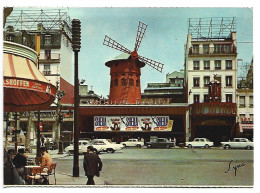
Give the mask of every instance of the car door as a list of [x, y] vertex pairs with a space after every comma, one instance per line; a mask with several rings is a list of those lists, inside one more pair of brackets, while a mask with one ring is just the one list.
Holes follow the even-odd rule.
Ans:
[[195, 147], [199, 147], [199, 144], [200, 140], [201, 139], [197, 138], [194, 140], [193, 146]]
[[204, 147], [206, 143], [205, 140], [206, 139], [200, 139], [199, 147], [200, 145], [200, 147]]

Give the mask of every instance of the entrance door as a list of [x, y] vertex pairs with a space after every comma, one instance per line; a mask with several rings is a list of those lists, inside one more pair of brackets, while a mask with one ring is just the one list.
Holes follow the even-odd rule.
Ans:
[[227, 141], [229, 138], [230, 140], [231, 126], [198, 126], [196, 127], [195, 136], [197, 138], [207, 138], [211, 141], [214, 142], [214, 146], [219, 146], [221, 141]]

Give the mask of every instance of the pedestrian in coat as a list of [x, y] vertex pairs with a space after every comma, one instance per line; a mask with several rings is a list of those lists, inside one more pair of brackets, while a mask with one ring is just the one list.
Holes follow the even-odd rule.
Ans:
[[94, 150], [93, 146], [88, 146], [87, 151], [87, 152], [84, 156], [84, 160], [83, 165], [85, 172], [85, 174], [87, 177], [88, 178], [87, 185], [95, 185], [94, 178], [94, 176], [100, 177], [100, 172], [102, 168], [103, 165], [101, 160], [99, 156], [95, 153], [94, 154]]

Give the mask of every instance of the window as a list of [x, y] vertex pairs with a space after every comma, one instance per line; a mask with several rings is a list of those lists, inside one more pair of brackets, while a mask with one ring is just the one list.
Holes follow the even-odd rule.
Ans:
[[118, 86], [118, 79], [115, 79], [114, 82], [114, 86]]
[[51, 45], [51, 35], [45, 35], [45, 39], [43, 40], [45, 40], [44, 44], [47, 45]]
[[200, 87], [200, 78], [198, 77], [194, 77], [193, 80], [193, 87]]
[[50, 68], [50, 64], [44, 64], [44, 68], [43, 73], [45, 75], [50, 75], [51, 73]]
[[205, 76], [204, 79], [204, 87], [208, 87], [209, 86], [210, 78], [209, 76]]
[[216, 77], [216, 80], [221, 83], [221, 76], [217, 76], [219, 77]]
[[232, 87], [232, 76], [226, 76], [226, 86], [228, 87]]
[[51, 59], [51, 50], [45, 50], [45, 59]]
[[250, 120], [251, 121], [255, 120], [254, 119], [254, 114], [249, 114]]
[[136, 80], [136, 87], [139, 87], [140, 85], [140, 81], [138, 80]]
[[193, 96], [194, 102], [195, 103], [199, 103], [200, 101], [200, 95], [197, 95], [197, 94]]
[[127, 84], [126, 80], [127, 79], [123, 78], [121, 80], [121, 86], [126, 86]]
[[232, 60], [226, 60], [226, 67], [227, 71], [228, 69], [232, 69]]
[[221, 69], [221, 60], [215, 60], [215, 70]]
[[6, 37], [6, 41], [14, 42], [14, 35], [7, 35]]
[[239, 108], [244, 108], [245, 106], [245, 96], [239, 96]]
[[209, 45], [203, 45], [203, 54], [209, 54]]
[[193, 70], [199, 70], [199, 61], [193, 61]]
[[226, 102], [232, 102], [232, 94], [226, 94]]
[[231, 44], [214, 44], [214, 53], [231, 53]]
[[204, 61], [204, 70], [210, 70], [210, 61]]
[[129, 79], [129, 86], [134, 86], [134, 80], [133, 79]]
[[252, 108], [253, 108], [253, 96], [249, 96], [249, 107]]
[[209, 95], [208, 94], [204, 94], [204, 102], [209, 102]]
[[199, 45], [193, 45], [193, 54], [199, 54]]

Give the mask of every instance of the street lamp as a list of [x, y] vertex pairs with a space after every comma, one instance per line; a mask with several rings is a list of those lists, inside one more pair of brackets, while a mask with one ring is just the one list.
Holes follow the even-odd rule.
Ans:
[[79, 137], [79, 129], [78, 125], [79, 117], [79, 88], [78, 69], [78, 52], [80, 51], [81, 45], [81, 24], [80, 20], [76, 19], [73, 19], [72, 22], [72, 45], [74, 53], [75, 66], [74, 79], [74, 158], [73, 173], [73, 177], [79, 177], [79, 143], [78, 145]]

